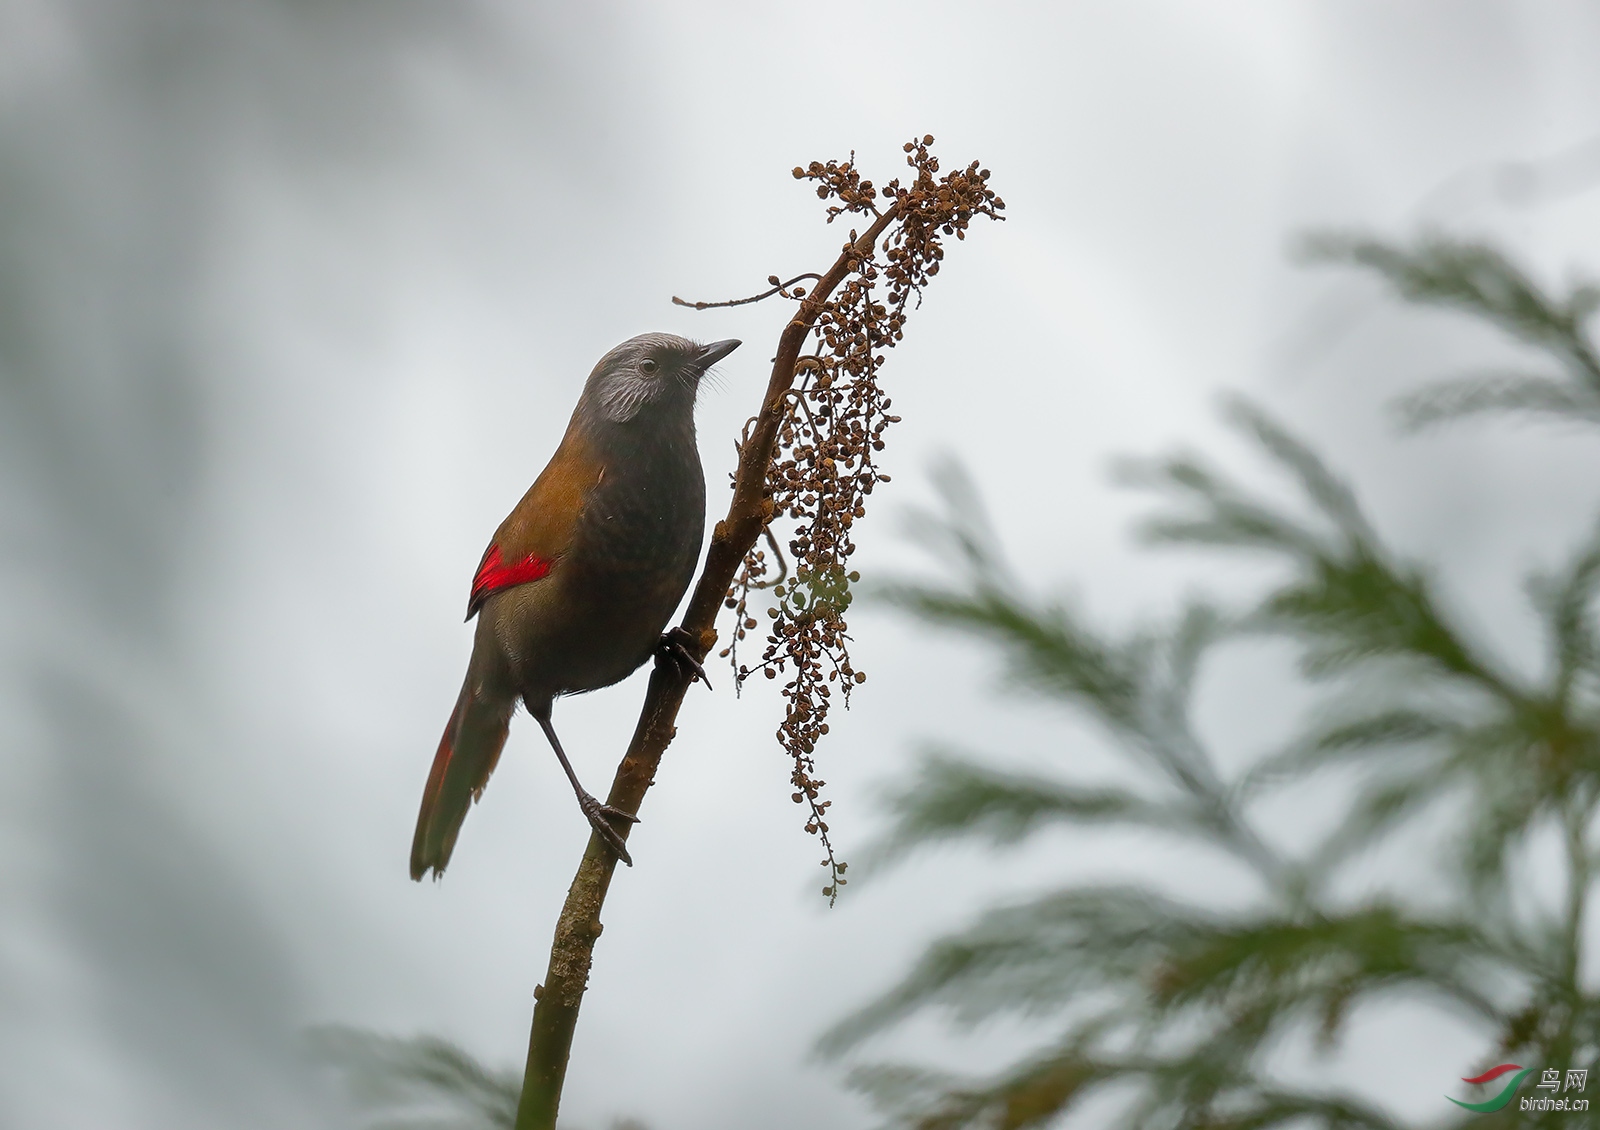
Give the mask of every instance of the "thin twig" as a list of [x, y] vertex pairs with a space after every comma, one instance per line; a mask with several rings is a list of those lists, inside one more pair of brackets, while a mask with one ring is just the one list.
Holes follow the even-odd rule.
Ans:
[[[805, 279], [821, 280], [821, 276], [814, 273], [803, 273], [783, 283], [777, 283], [777, 276], [769, 276], [769, 282], [775, 283], [772, 288], [760, 294], [745, 298], [712, 302], [698, 301], [692, 302], [673, 295], [671, 300], [673, 304], [692, 308], [698, 310], [736, 306], [753, 303], [784, 292], [795, 283]], [[793, 295], [796, 299], [804, 297], [804, 292]], [[791, 296], [784, 293], [785, 298]]]
[[763, 532], [768, 544], [778, 563], [779, 569], [779, 576], [770, 580], [751, 582], [751, 589], [769, 589], [784, 582], [789, 574], [788, 561], [769, 525], [765, 527]]

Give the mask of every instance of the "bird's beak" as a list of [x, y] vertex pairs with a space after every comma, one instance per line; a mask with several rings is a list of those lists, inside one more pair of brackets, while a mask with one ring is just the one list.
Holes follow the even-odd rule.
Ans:
[[702, 348], [695, 360], [696, 367], [703, 372], [730, 354], [743, 343], [737, 339], [728, 339], [712, 343]]

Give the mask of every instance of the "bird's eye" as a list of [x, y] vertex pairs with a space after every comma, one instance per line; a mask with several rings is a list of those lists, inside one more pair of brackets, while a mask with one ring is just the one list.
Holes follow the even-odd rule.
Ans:
[[658, 369], [658, 363], [653, 359], [647, 358], [640, 362], [640, 370], [647, 374], [654, 374]]

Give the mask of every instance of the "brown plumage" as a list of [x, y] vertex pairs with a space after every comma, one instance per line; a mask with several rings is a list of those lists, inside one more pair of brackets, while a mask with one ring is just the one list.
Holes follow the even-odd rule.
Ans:
[[615, 822], [636, 819], [601, 803], [581, 787], [550, 722], [553, 699], [614, 684], [662, 649], [698, 669], [692, 657], [661, 634], [691, 580], [704, 528], [704, 482], [694, 437], [693, 406], [700, 378], [709, 367], [739, 345], [731, 340], [704, 346], [672, 335], [648, 334], [627, 341], [603, 357], [590, 375], [563, 439], [545, 469], [499, 528], [481, 560], [469, 597], [468, 618], [479, 617], [467, 676], [438, 748], [424, 793], [411, 855], [412, 878], [444, 871], [469, 806], [480, 796], [503, 748], [514, 707], [520, 699], [542, 726], [593, 828], [625, 862], [631, 862]]

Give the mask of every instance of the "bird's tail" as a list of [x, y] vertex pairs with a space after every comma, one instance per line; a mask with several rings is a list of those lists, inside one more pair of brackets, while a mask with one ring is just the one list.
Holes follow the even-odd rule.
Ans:
[[448, 863], [460, 828], [471, 804], [479, 798], [499, 758], [506, 740], [514, 702], [488, 699], [474, 689], [474, 679], [469, 675], [443, 734], [424, 791], [410, 859], [410, 876], [418, 881], [431, 869], [441, 875]]

